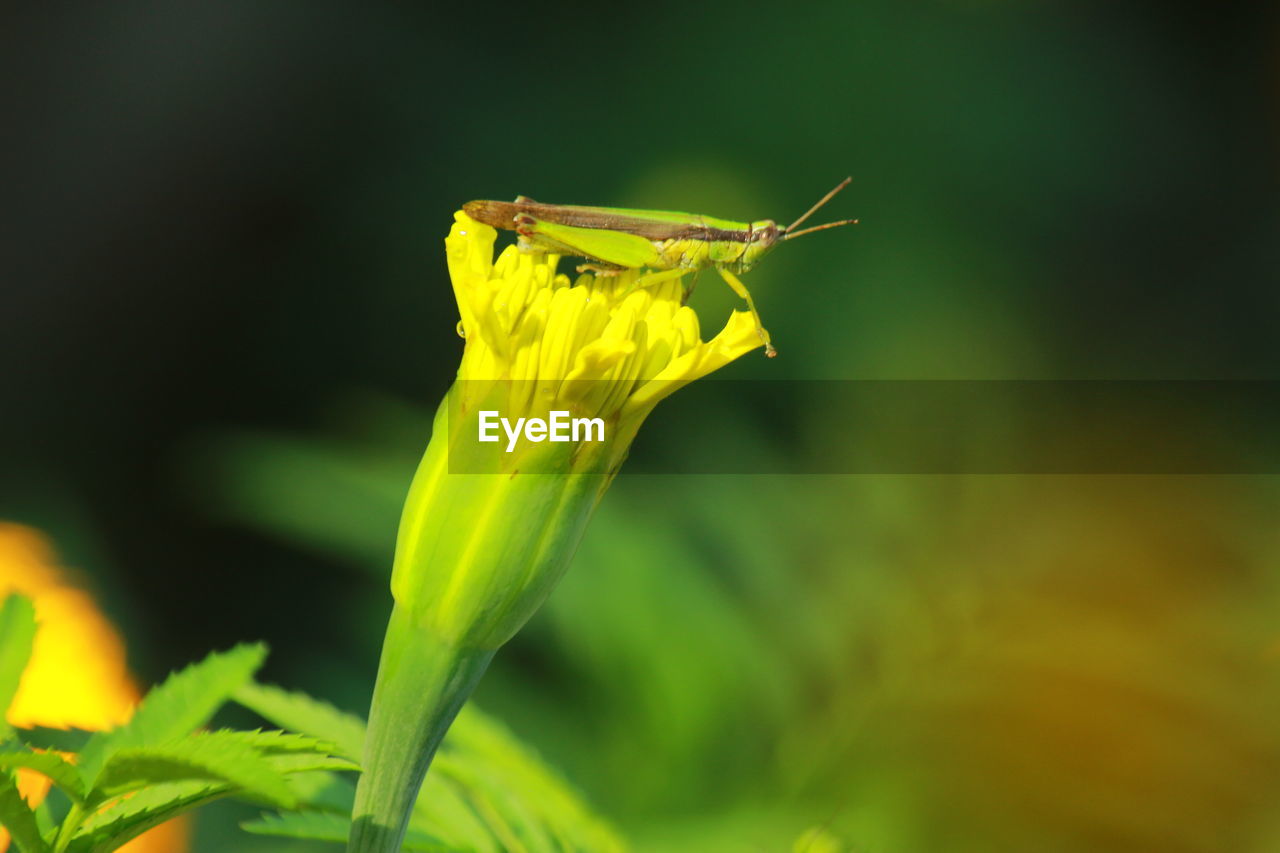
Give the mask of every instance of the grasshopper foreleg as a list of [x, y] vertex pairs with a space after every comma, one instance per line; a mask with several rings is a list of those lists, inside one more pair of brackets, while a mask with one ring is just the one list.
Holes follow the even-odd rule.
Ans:
[[771, 358], [777, 356], [777, 351], [773, 346], [768, 332], [763, 326], [752, 296], [744, 284], [730, 271], [723, 267], [717, 266], [717, 270], [721, 276], [736, 294], [746, 302], [759, 336], [765, 347], [765, 355]]

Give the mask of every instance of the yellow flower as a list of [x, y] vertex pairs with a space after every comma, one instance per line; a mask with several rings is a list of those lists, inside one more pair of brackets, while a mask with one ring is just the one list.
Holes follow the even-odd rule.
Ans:
[[[10, 724], [21, 727], [36, 726], [100, 730], [126, 722], [140, 699], [138, 688], [126, 669], [124, 642], [87, 592], [73, 585], [56, 565], [55, 555], [47, 539], [36, 531], [22, 525], [0, 522], [0, 600], [15, 592], [32, 598], [38, 623], [32, 654], [6, 718]], [[163, 824], [119, 849], [125, 853], [179, 853], [187, 848], [186, 821], [178, 820]], [[50, 781], [37, 774], [19, 771], [20, 789], [28, 800], [35, 803], [45, 796]], [[8, 849], [9, 835], [0, 827], [0, 853]]]
[[[433, 436], [405, 503], [392, 578], [394, 598], [415, 612], [415, 620], [450, 645], [495, 650], [515, 633], [558, 581], [591, 514], [623, 460], [640, 424], [658, 402], [679, 388], [763, 344], [748, 312], [735, 312], [713, 340], [701, 341], [697, 314], [683, 303], [683, 283], [676, 278], [651, 286], [635, 286], [642, 271], [630, 270], [609, 278], [582, 274], [574, 281], [556, 271], [559, 256], [508, 249], [494, 262], [495, 230], [458, 212], [446, 245], [448, 265], [459, 309], [465, 346], [457, 381], [438, 410]], [[602, 441], [525, 443], [517, 454], [478, 441], [477, 419], [484, 409], [512, 417], [542, 415], [557, 409], [605, 422]]]
[[[697, 315], [685, 303], [680, 276], [660, 273], [643, 282], [644, 271], [631, 270], [612, 276], [580, 275], [575, 281], [557, 272], [558, 256], [508, 249], [494, 262], [495, 230], [458, 212], [446, 242], [447, 258], [465, 343], [457, 380], [439, 407], [430, 441], [405, 501], [390, 584], [395, 602], [384, 642], [348, 850], [357, 853], [398, 851], [420, 784], [440, 740], [498, 648], [512, 637], [545, 599], [567, 567], [595, 507], [621, 465], [639, 426], [658, 402], [681, 387], [763, 344], [749, 312], [735, 312], [712, 340], [702, 341]], [[598, 438], [533, 437], [515, 452], [515, 439], [504, 449], [481, 438], [487, 416], [527, 420], [563, 413], [574, 419], [600, 419]]]
[[448, 266], [461, 317], [459, 328], [466, 341], [458, 379], [509, 382], [511, 398], [504, 410], [519, 414], [563, 407], [577, 417], [598, 417], [615, 424], [623, 455], [640, 424], [657, 403], [684, 385], [710, 373], [763, 344], [748, 311], [733, 312], [723, 329], [709, 341], [702, 341], [697, 313], [684, 303], [684, 281], [677, 277], [652, 286], [635, 286], [646, 271], [628, 269], [615, 276], [579, 275], [575, 281], [557, 271], [559, 255], [521, 252], [511, 245], [493, 262], [496, 231], [459, 211], [446, 242]]

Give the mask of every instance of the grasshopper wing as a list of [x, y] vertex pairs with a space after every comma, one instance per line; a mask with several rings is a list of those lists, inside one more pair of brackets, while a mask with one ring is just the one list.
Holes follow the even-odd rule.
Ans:
[[515, 230], [515, 217], [524, 213], [527, 202], [520, 201], [512, 202], [478, 200], [465, 203], [463, 209], [466, 214], [474, 220], [500, 229]]
[[580, 227], [547, 222], [527, 214], [515, 216], [515, 229], [532, 247], [562, 254], [575, 255], [622, 268], [639, 268], [658, 264], [660, 257], [655, 245], [644, 237], [620, 231]]

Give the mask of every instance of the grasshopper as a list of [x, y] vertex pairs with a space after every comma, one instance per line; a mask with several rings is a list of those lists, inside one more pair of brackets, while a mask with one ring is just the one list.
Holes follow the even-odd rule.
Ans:
[[746, 302], [769, 358], [777, 355], [749, 291], [736, 274], [748, 271], [779, 242], [814, 232], [856, 223], [855, 218], [794, 230], [853, 180], [847, 177], [790, 225], [783, 229], [773, 220], [738, 222], [690, 213], [536, 203], [523, 195], [512, 202], [478, 200], [466, 203], [463, 210], [470, 218], [497, 228], [516, 231], [521, 250], [584, 257], [591, 262], [577, 267], [579, 272], [593, 271], [599, 275], [615, 275], [624, 270], [644, 268], [654, 271], [640, 277], [635, 286], [649, 286], [713, 266], [732, 290]]

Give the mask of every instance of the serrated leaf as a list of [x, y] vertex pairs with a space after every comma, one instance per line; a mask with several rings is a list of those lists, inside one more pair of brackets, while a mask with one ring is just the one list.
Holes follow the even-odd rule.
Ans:
[[349, 816], [353, 808], [355, 793], [355, 784], [331, 772], [318, 771], [289, 774], [288, 781], [298, 800], [299, 809], [331, 812]]
[[274, 724], [333, 744], [338, 755], [357, 761], [361, 758], [365, 733], [365, 722], [358, 717], [339, 710], [327, 703], [301, 693], [290, 692], [276, 686], [250, 682], [238, 688], [232, 699]]
[[332, 755], [340, 751], [333, 743], [305, 735], [277, 730], [237, 730], [223, 729], [217, 733], [259, 750], [264, 754], [295, 753], [309, 752], [327, 755]]
[[331, 772], [318, 771], [289, 774], [288, 781], [297, 798], [300, 810], [332, 812], [349, 817], [354, 804], [355, 784]]
[[359, 772], [359, 765], [345, 758], [319, 753], [276, 753], [262, 756], [265, 761], [282, 774], [290, 774], [321, 771], [336, 772]]
[[16, 727], [13, 731], [17, 739], [32, 749], [53, 750], [61, 752], [79, 753], [95, 733], [79, 729], [68, 729], [35, 727], [29, 729]]
[[489, 770], [482, 763], [464, 760], [459, 761], [456, 756], [438, 756], [433, 771], [453, 779], [474, 810], [483, 820], [489, 831], [504, 850], [552, 851], [559, 848], [553, 842], [544, 815], [530, 812], [525, 806], [520, 795], [490, 776]]
[[453, 848], [471, 850], [477, 853], [501, 853], [501, 848], [485, 820], [476, 812], [465, 791], [456, 781], [432, 769], [428, 774], [420, 791], [411, 816], [410, 826], [439, 835]]
[[185, 812], [227, 796], [232, 790], [229, 786], [196, 782], [158, 784], [115, 802], [85, 819], [67, 848], [67, 853], [109, 853], [146, 831]]
[[0, 749], [0, 770], [7, 771], [19, 768], [31, 770], [46, 776], [62, 789], [67, 796], [80, 804], [84, 801], [85, 794], [83, 781], [76, 767], [55, 753], [47, 752], [35, 752], [25, 749]]
[[432, 771], [453, 779], [475, 809], [499, 832], [503, 826], [509, 827], [532, 849], [541, 849], [548, 832], [555, 840], [551, 848], [588, 849], [601, 851], [622, 850], [626, 847], [608, 824], [591, 812], [578, 794], [530, 748], [522, 743], [498, 721], [469, 705], [462, 710], [445, 740]]
[[[351, 821], [348, 816], [314, 812], [304, 812], [278, 815], [265, 814], [256, 820], [242, 823], [241, 828], [251, 833], [260, 835], [345, 844], [350, 833]], [[427, 853], [441, 853], [456, 849], [420, 830], [409, 828], [402, 845], [401, 850]]]
[[233, 786], [238, 794], [261, 798], [275, 805], [291, 807], [296, 801], [283, 776], [258, 750], [224, 733], [195, 734], [182, 740], [156, 746], [122, 749], [114, 752], [104, 765], [89, 800], [97, 802], [157, 784], [188, 781], [221, 782]]
[[0, 824], [6, 828], [21, 853], [45, 853], [49, 848], [40, 835], [35, 814], [20, 793], [12, 773], [0, 773]]
[[[497, 851], [521, 846], [530, 851], [572, 849], [615, 852], [626, 848], [611, 827], [588, 809], [579, 795], [537, 756], [496, 721], [467, 705], [446, 737], [432, 771], [427, 775], [410, 822], [411, 830], [424, 832], [454, 850]], [[233, 699], [278, 726], [335, 743], [339, 753], [358, 760], [363, 744], [365, 722], [312, 697], [253, 682], [239, 689]], [[311, 802], [305, 793], [300, 799]]]
[[31, 654], [36, 628], [34, 607], [29, 599], [18, 595], [9, 595], [0, 605], [0, 731], [9, 732], [10, 728], [5, 721], [6, 713], [11, 704]]
[[223, 703], [260, 668], [266, 654], [266, 647], [260, 644], [239, 645], [228, 652], [211, 654], [202, 661], [172, 675], [163, 683], [149, 692], [129, 723], [91, 738], [80, 755], [79, 765], [86, 779], [92, 782], [113, 752], [123, 749], [148, 747], [179, 738], [206, 724]]

